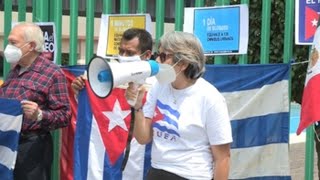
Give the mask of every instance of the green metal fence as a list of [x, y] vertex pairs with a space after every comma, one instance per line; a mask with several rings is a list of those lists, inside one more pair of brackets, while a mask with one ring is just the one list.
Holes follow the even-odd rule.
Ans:
[[[57, 49], [57, 63], [61, 64], [62, 25], [65, 30], [66, 25], [62, 23], [63, 7], [62, 7], [64, 0], [32, 0], [32, 22], [54, 22], [55, 26]], [[261, 30], [260, 63], [265, 64], [269, 63], [270, 28], [271, 11], [271, 0], [262, 0], [262, 15]], [[165, 31], [164, 27], [165, 17], [165, 4], [169, 2], [165, 0], [156, 0], [152, 1], [142, 0], [136, 0], [136, 13], [147, 13], [147, 7], [150, 2], [155, 3], [155, 40], [156, 44]], [[77, 64], [78, 32], [78, 13], [79, 0], [69, 0], [70, 12], [69, 16], [70, 20], [69, 28], [70, 34], [70, 38], [69, 65], [73, 65]], [[288, 63], [292, 57], [293, 43], [294, 0], [285, 0], [285, 24], [283, 62]], [[86, 0], [86, 25], [85, 60], [87, 64], [94, 53], [94, 28], [100, 27], [94, 27], [95, 7], [96, 0]], [[17, 0], [18, 8], [18, 19], [13, 20], [12, 17], [13, 0], [4, 0], [4, 47], [8, 44], [7, 38], [11, 29], [11, 25], [13, 21], [26, 21], [27, 5], [26, 0]], [[305, 179], [313, 180], [313, 134], [311, 129], [307, 129], [306, 157], [305, 174]], [[182, 31], [183, 25], [183, 18], [185, 3], [188, 0], [175, 0], [175, 19], [174, 23], [176, 31]], [[54, 180], [59, 179], [59, 166], [60, 132], [54, 132], [55, 153], [52, 176]], [[226, 5], [230, 4], [230, 0], [193, 0], [195, 7], [203, 7], [207, 4]], [[102, 0], [103, 6], [101, 11], [105, 14], [109, 14], [113, 11], [115, 0]], [[129, 0], [120, 0], [120, 7], [119, 12], [126, 15], [132, 8]], [[221, 64], [228, 63], [227, 56], [215, 56], [215, 64]], [[244, 64], [248, 63], [248, 55], [239, 55], [239, 63]], [[10, 65], [4, 62], [3, 75], [5, 79], [9, 71]], [[250, 0], [241, 0], [241, 3], [249, 5]]]

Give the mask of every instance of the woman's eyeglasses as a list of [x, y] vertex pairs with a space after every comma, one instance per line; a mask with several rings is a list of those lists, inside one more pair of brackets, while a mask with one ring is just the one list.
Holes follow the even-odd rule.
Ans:
[[167, 54], [163, 52], [159, 53], [160, 52], [155, 52], [154, 55], [154, 59], [158, 58], [159, 57], [160, 58], [160, 62], [163, 63], [165, 62], [168, 57], [174, 55], [172, 54]]

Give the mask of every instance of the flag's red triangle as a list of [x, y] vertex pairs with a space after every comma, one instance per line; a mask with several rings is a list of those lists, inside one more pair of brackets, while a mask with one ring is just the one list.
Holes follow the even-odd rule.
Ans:
[[317, 24], [315, 25], [311, 23], [314, 21], [318, 21], [319, 16], [317, 12], [312, 9], [308, 7], [306, 7], [305, 10], [305, 40], [307, 40], [314, 36], [315, 32], [317, 28]]

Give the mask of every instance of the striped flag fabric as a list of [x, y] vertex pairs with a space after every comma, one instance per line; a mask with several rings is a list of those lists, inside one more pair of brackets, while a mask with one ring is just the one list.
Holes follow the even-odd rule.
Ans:
[[205, 76], [207, 80], [216, 86], [226, 99], [232, 126], [233, 142], [231, 148], [231, 166], [229, 179], [272, 180], [270, 179], [284, 180], [291, 179], [290, 172], [288, 144], [289, 142], [289, 109], [288, 82], [290, 67], [288, 64], [270, 64], [266, 65], [221, 65], [207, 66], [207, 70]]
[[74, 177], [75, 179], [84, 180], [101, 179], [116, 180], [125, 179], [129, 180], [136, 179], [143, 179], [144, 173], [150, 166], [150, 158], [146, 158], [149, 161], [145, 161], [145, 155], [150, 154], [151, 147], [139, 145], [134, 139], [131, 146], [130, 155], [125, 171], [121, 172], [121, 166], [123, 161], [130, 124], [131, 117], [130, 114], [131, 113], [130, 108], [124, 96], [126, 90], [118, 88], [114, 89], [112, 93], [107, 99], [103, 99], [96, 97], [87, 84], [85, 91], [82, 91], [79, 96], [79, 102], [77, 124], [75, 136], [74, 152], [75, 156]]
[[71, 120], [70, 125], [64, 128], [62, 128], [61, 133], [61, 142], [60, 163], [60, 180], [73, 180], [74, 178], [74, 152], [73, 154], [74, 148], [74, 140], [76, 125], [78, 106], [77, 98], [73, 92], [71, 88], [71, 84], [74, 79], [78, 76], [82, 75], [84, 72], [86, 68], [86, 66], [82, 65], [77, 65], [73, 66], [66, 66], [62, 68], [67, 80], [69, 96], [69, 101], [71, 106], [72, 112], [72, 116]]
[[[288, 84], [290, 65], [286, 64], [269, 64], [267, 65], [208, 65], [204, 78], [216, 86], [226, 99], [231, 119], [233, 138], [231, 153], [231, 166], [229, 179], [267, 180], [272, 179], [284, 180], [291, 179], [289, 161], [289, 92]], [[85, 90], [81, 91], [78, 98], [78, 111], [74, 135], [72, 167], [69, 171], [67, 180], [75, 179], [80, 180], [100, 180], [104, 179], [113, 180], [127, 179], [134, 180], [143, 180], [150, 166], [150, 157], [151, 145], [141, 146], [132, 138], [130, 155], [125, 170], [121, 172], [121, 165], [123, 160], [130, 123], [130, 108], [125, 99], [123, 89], [115, 88], [107, 99], [96, 98], [87, 85]], [[61, 177], [65, 175], [62, 172]]]
[[[130, 109], [124, 98], [124, 89], [114, 89], [111, 96], [104, 100], [95, 98], [91, 91], [92, 101], [89, 100], [89, 96], [87, 90], [90, 90], [89, 86], [80, 93], [78, 97], [74, 95], [71, 86], [71, 82], [78, 76], [83, 74], [87, 67], [78, 65], [76, 66], [66, 66], [62, 68], [66, 76], [68, 82], [69, 96], [73, 114], [70, 126], [62, 129], [61, 141], [60, 176], [60, 180], [88, 179], [92, 180], [99, 179], [118, 179], [126, 179], [131, 180], [133, 176], [136, 179], [143, 179], [150, 165], [150, 157], [151, 145], [141, 145], [133, 138], [131, 142], [131, 148], [127, 164], [123, 172], [120, 171], [123, 158], [125, 145], [126, 141], [130, 122], [130, 118], [128, 112]], [[116, 101], [110, 101], [110, 98], [121, 97], [121, 104], [126, 104], [121, 106], [128, 116], [124, 119], [127, 127], [126, 129], [121, 130], [124, 126], [117, 127], [115, 122], [113, 129], [111, 124], [111, 133], [104, 131], [103, 127], [105, 127], [105, 118], [92, 119], [93, 115], [90, 107], [96, 108], [97, 107], [94, 102], [101, 102], [104, 109], [104, 105], [110, 109], [111, 106], [115, 106], [115, 117], [117, 117], [118, 108], [120, 104], [111, 104]], [[107, 149], [110, 153], [110, 160], [104, 154]], [[109, 139], [111, 137], [115, 139], [109, 143]], [[107, 158], [101, 163], [101, 157]], [[118, 133], [122, 133], [122, 136], [118, 137]], [[104, 168], [104, 164], [110, 164]], [[112, 134], [113, 130], [117, 133]], [[119, 158], [115, 164], [116, 158]], [[101, 134], [99, 127], [101, 126]], [[112, 135], [109, 137], [108, 134]]]
[[320, 59], [319, 61], [320, 53], [320, 27], [318, 27], [314, 36], [313, 48], [310, 59], [309, 58], [309, 63], [306, 76], [305, 85], [303, 93], [301, 109], [300, 122], [297, 131], [297, 135], [298, 135], [306, 128], [312, 124], [318, 121], [320, 121], [320, 89]]
[[8, 99], [4, 98], [0, 98], [0, 180], [13, 180], [13, 171], [15, 164], [17, 155], [19, 136], [21, 130], [22, 120], [22, 111], [20, 101], [16, 100]]

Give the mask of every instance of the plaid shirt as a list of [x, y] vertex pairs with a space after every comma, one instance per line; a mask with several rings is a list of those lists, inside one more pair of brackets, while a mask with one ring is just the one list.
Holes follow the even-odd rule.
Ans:
[[22, 100], [28, 100], [36, 102], [39, 106], [43, 113], [43, 118], [40, 122], [24, 118], [22, 126], [22, 132], [40, 130], [48, 131], [67, 126], [69, 124], [71, 117], [71, 111], [68, 97], [68, 93], [65, 75], [63, 73], [61, 69], [51, 61], [48, 60], [41, 56], [38, 56], [32, 64], [27, 69], [27, 70], [19, 75], [20, 66], [16, 65], [9, 73], [8, 78], [0, 88], [0, 97]]

